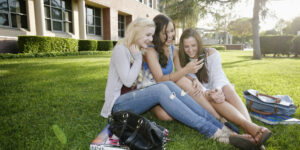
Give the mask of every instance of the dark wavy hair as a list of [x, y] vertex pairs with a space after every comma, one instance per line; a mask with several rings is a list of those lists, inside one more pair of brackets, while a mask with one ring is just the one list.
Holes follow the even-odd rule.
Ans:
[[[167, 16], [162, 14], [158, 14], [160, 15], [155, 16], [153, 20], [154, 21], [156, 26], [154, 35], [153, 36], [153, 40], [154, 48], [159, 55], [159, 62], [162, 67], [166, 67], [168, 61], [168, 57], [164, 55], [163, 46], [164, 45], [166, 41], [162, 41], [161, 41], [160, 37], [160, 33], [163, 29], [165, 31], [169, 22], [172, 22], [175, 29], [175, 26], [171, 19]], [[165, 33], [166, 35], [166, 39], [167, 41], [167, 33]]]
[[[190, 60], [189, 61], [189, 57], [186, 53], [184, 49], [184, 40], [190, 37], [194, 37], [197, 42], [198, 52], [197, 51], [197, 56], [202, 55], [200, 54], [205, 54], [203, 46], [201, 37], [200, 36], [197, 31], [191, 28], [187, 29], [186, 29], [182, 34], [180, 38], [179, 49], [179, 57], [181, 66], [184, 67]], [[208, 74], [206, 57], [204, 59], [204, 64], [202, 68], [196, 73], [196, 75], [198, 79], [201, 83], [207, 83], [208, 81]]]

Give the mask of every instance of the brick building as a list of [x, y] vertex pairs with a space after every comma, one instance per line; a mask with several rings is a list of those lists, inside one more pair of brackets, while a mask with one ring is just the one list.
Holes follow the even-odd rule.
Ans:
[[46, 36], [67, 37], [79, 39], [111, 40], [117, 40], [123, 37], [127, 25], [133, 20], [138, 17], [147, 17], [151, 18], [160, 13], [158, 10], [158, 6], [159, 0], [0, 0], [0, 50], [11, 49], [16, 49], [16, 41], [18, 35], [33, 35]]

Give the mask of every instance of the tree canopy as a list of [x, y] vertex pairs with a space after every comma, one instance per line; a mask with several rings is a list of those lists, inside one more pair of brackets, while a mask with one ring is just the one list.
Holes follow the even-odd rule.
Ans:
[[300, 32], [300, 16], [295, 18], [294, 18], [292, 22], [291, 23], [287, 25], [287, 27], [283, 29], [283, 32], [286, 34], [291, 34], [296, 35], [299, 30]]
[[170, 18], [172, 18], [174, 22], [178, 25], [179, 25], [184, 29], [187, 27], [195, 27], [200, 18], [205, 16], [206, 15], [211, 12], [210, 11], [209, 6], [210, 6], [216, 3], [228, 4], [231, 5], [237, 2], [239, 0], [162, 0], [159, 5], [163, 8], [163, 12], [167, 14]]
[[230, 22], [228, 26], [229, 32], [234, 36], [240, 38], [245, 40], [243, 41], [247, 41], [252, 35], [252, 19], [250, 18], [240, 18]]

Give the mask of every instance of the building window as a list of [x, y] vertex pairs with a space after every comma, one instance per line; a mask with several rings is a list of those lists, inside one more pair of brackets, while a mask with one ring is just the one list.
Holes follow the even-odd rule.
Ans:
[[46, 29], [49, 31], [55, 31], [68, 32], [73, 33], [72, 13], [72, 0], [44, 0], [45, 15], [46, 25]]
[[148, 0], [148, 6], [152, 8], [153, 4], [152, 6], [152, 0]]
[[15, 28], [23, 28], [28, 29], [27, 22], [27, 15], [26, 4], [26, 0], [0, 0], [0, 26], [5, 26]]
[[86, 12], [87, 18], [86, 16], [87, 22], [86, 20], [87, 24], [87, 34], [93, 35], [97, 35], [101, 36], [102, 34], [101, 17], [101, 10], [100, 8], [90, 7], [92, 6], [87, 6], [86, 8]]
[[125, 16], [121, 15], [118, 15], [118, 36], [120, 37], [124, 37], [125, 29]]

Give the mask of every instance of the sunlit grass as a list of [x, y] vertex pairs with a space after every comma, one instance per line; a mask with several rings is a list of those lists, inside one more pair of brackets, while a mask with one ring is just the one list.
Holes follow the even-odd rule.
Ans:
[[[107, 123], [107, 120], [99, 116], [104, 100], [104, 93], [107, 77], [110, 55], [87, 56], [76, 56], [45, 58], [29, 58], [7, 59], [0, 59], [0, 149], [88, 149], [91, 142]], [[300, 58], [264, 58], [261, 60], [251, 60], [252, 52], [232, 51], [225, 51], [221, 53], [224, 70], [240, 96], [244, 90], [250, 89], [256, 89], [264, 93], [271, 94], [282, 94], [291, 96], [296, 104], [300, 104]], [[232, 146], [219, 143], [212, 140], [208, 140], [194, 130], [175, 121], [169, 122], [165, 122], [159, 121], [148, 112], [145, 116], [170, 130], [170, 137], [173, 141], [168, 143], [167, 149], [191, 149], [195, 150], [202, 149], [234, 149]], [[300, 145], [298, 142], [300, 139], [300, 125], [279, 126], [266, 126], [274, 132], [271, 139], [266, 144], [267, 149], [297, 149]], [[300, 118], [299, 109], [293, 117]], [[254, 119], [254, 121], [262, 126], [263, 124]]]

